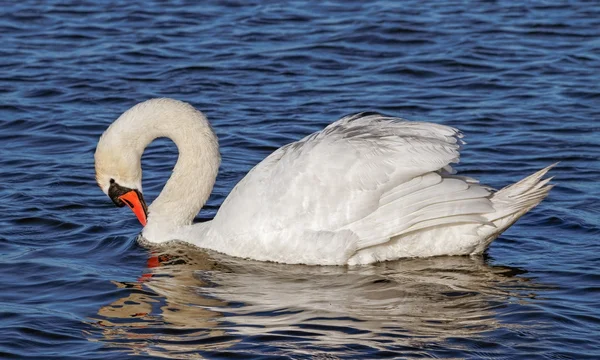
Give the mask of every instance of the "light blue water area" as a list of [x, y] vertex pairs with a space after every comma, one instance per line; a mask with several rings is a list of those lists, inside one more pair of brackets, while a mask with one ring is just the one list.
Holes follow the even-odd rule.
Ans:
[[[143, 1], [73, 2], [29, 0], [2, 4], [0, 26], [0, 357], [42, 359], [285, 357], [292, 358], [330, 358], [419, 357], [525, 359], [600, 359], [600, 185], [600, 7], [595, 1], [547, 2], [378, 1], [248, 2]], [[289, 266], [251, 262], [179, 247], [158, 254], [137, 244], [138, 222], [127, 209], [117, 209], [94, 183], [93, 155], [98, 137], [110, 123], [133, 104], [154, 97], [172, 97], [192, 103], [206, 114], [220, 139], [223, 160], [217, 184], [200, 220], [211, 218], [235, 183], [254, 165], [277, 148], [317, 130], [344, 115], [360, 111], [376, 111], [413, 120], [424, 120], [459, 127], [467, 137], [458, 170], [498, 189], [552, 163], [561, 162], [552, 172], [556, 186], [547, 199], [494, 242], [485, 258], [413, 259], [354, 268]], [[156, 197], [177, 157], [175, 144], [161, 139], [144, 153], [144, 190], [148, 201]]]

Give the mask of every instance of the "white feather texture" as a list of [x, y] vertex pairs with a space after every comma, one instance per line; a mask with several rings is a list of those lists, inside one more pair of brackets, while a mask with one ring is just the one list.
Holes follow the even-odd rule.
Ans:
[[[458, 162], [462, 134], [454, 128], [425, 122], [412, 122], [376, 114], [358, 114], [342, 118], [322, 130], [277, 150], [253, 168], [234, 188], [222, 205], [213, 221], [192, 225], [191, 221], [210, 194], [219, 164], [218, 142], [203, 114], [184, 103], [168, 99], [155, 99], [137, 105], [121, 116], [105, 133], [99, 143], [96, 155], [97, 180], [103, 189], [110, 178], [141, 184], [140, 157], [143, 150], [155, 137], [168, 136], [175, 142], [181, 153], [173, 175], [158, 198], [149, 208], [148, 223], [142, 234], [148, 241], [159, 243], [175, 239], [235, 256], [267, 261], [323, 265], [362, 264], [408, 257], [475, 254], [483, 252], [498, 235], [546, 196], [550, 188], [541, 178], [550, 167], [498, 193], [470, 178], [455, 175], [450, 164]], [[144, 136], [124, 147], [126, 134], [144, 131]]]

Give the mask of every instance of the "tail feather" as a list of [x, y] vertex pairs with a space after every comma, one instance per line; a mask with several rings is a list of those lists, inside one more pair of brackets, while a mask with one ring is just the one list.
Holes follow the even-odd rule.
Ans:
[[526, 191], [530, 188], [534, 187], [539, 183], [541, 178], [547, 174], [547, 172], [558, 164], [557, 162], [525, 178], [514, 184], [508, 186], [500, 190], [498, 193], [504, 192], [508, 192], [512, 195], [517, 195]]
[[555, 163], [529, 176], [514, 184], [508, 186], [495, 193], [490, 199], [496, 211], [486, 215], [489, 221], [493, 223], [495, 227], [485, 227], [482, 231], [486, 233], [480, 235], [487, 238], [473, 252], [473, 254], [480, 254], [488, 247], [490, 243], [515, 222], [523, 215], [541, 202], [555, 185], [548, 185], [548, 183], [553, 177], [542, 179], [547, 173], [551, 169], [559, 163]]
[[542, 179], [550, 169], [557, 165], [557, 162], [529, 176], [514, 184], [508, 186], [500, 190], [493, 195], [491, 199], [497, 212], [489, 214], [489, 219], [494, 222], [505, 217], [517, 214], [521, 215], [528, 211], [537, 205], [543, 200], [554, 185], [546, 185], [553, 178]]

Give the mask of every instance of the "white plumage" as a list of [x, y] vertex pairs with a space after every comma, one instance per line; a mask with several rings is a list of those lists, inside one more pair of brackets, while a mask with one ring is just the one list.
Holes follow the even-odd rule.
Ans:
[[[146, 145], [158, 136], [170, 136], [179, 148], [180, 156], [172, 177], [159, 197], [149, 208], [148, 223], [142, 234], [150, 242], [160, 242], [175, 239], [236, 256], [268, 261], [327, 265], [360, 264], [409, 257], [479, 254], [504, 230], [546, 196], [551, 187], [540, 180], [550, 167], [496, 193], [472, 179], [455, 175], [450, 164], [458, 162], [462, 134], [454, 128], [425, 122], [412, 122], [380, 115], [363, 113], [345, 117], [317, 132], [277, 150], [253, 168], [235, 187], [222, 205], [213, 221], [192, 226], [190, 221], [207, 199], [214, 183], [219, 162], [217, 141], [203, 114], [184, 103], [168, 99], [156, 99], [139, 104], [121, 116], [105, 133], [99, 143], [96, 155], [97, 180], [103, 189], [108, 187], [102, 182], [112, 178], [118, 183], [135, 184], [139, 165], [132, 162], [124, 168], [123, 161], [109, 161], [116, 153], [131, 152], [140, 157]], [[144, 131], [135, 144], [121, 140]]]

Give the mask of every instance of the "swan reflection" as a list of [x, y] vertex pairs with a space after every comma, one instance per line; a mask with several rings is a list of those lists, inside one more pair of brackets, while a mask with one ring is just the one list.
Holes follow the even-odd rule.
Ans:
[[419, 348], [424, 344], [439, 343], [451, 338], [472, 338], [505, 325], [499, 319], [497, 309], [512, 303], [526, 303], [542, 286], [521, 275], [525, 272], [515, 268], [487, 265], [483, 258], [447, 257], [405, 260], [358, 267], [295, 266], [242, 260], [178, 245], [178, 247], [154, 254], [147, 273], [134, 283], [113, 282], [125, 295], [116, 301], [101, 308], [93, 322], [98, 331], [91, 333], [89, 337], [132, 352], [174, 358], [201, 358], [198, 352], [214, 350], [247, 351], [257, 350], [272, 342], [292, 353], [311, 353], [310, 348], [330, 349], [348, 346], [367, 346], [373, 349], [385, 350], [398, 346]]

